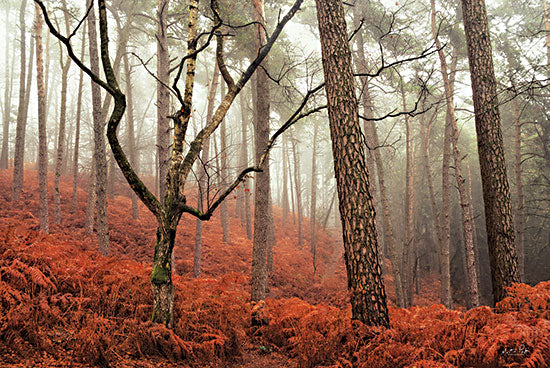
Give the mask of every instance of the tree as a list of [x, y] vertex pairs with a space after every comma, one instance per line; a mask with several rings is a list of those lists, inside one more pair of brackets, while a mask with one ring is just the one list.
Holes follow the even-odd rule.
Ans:
[[9, 72], [9, 44], [10, 40], [9, 23], [9, 15], [10, 7], [9, 9], [9, 2], [5, 10], [6, 11], [5, 30], [5, 81], [4, 98], [3, 121], [3, 137], [0, 155], [0, 169], [8, 169], [9, 149], [9, 130], [11, 110], [12, 83], [13, 75], [14, 74]]
[[344, 248], [349, 290], [351, 295], [352, 317], [370, 325], [390, 326], [384, 286], [382, 282], [375, 223], [375, 213], [369, 186], [369, 178], [367, 170], [365, 154], [365, 144], [359, 123], [358, 103], [356, 97], [350, 49], [342, 2], [338, 0], [316, 0], [317, 15], [320, 34], [323, 66], [325, 78], [325, 88], [328, 102], [329, 120], [339, 201], [340, 215], [342, 220]]
[[[301, 113], [312, 93], [308, 93], [299, 108], [272, 137], [269, 141], [256, 165], [245, 169], [238, 176], [219, 196], [205, 212], [189, 206], [184, 191], [187, 178], [199, 156], [205, 141], [218, 128], [232, 103], [259, 65], [268, 54], [283, 28], [300, 8], [303, 0], [297, 0], [280, 20], [258, 54], [235, 81], [228, 70], [223, 57], [223, 37], [220, 31], [223, 22], [218, 13], [216, 0], [211, 2], [211, 9], [214, 16], [212, 25], [204, 44], [198, 45], [200, 37], [197, 32], [198, 12], [198, 0], [189, 0], [188, 34], [188, 48], [186, 54], [177, 65], [175, 78], [171, 88], [178, 99], [180, 107], [171, 117], [173, 124], [173, 141], [170, 158], [165, 198], [159, 199], [155, 197], [135, 172], [119, 142], [117, 134], [117, 128], [124, 115], [126, 107], [126, 97], [119, 87], [109, 55], [108, 23], [105, 0], [98, 0], [100, 37], [101, 43], [101, 58], [105, 80], [85, 65], [75, 55], [70, 44], [70, 38], [60, 34], [50, 20], [44, 5], [41, 0], [34, 0], [41, 7], [50, 32], [64, 43], [73, 61], [90, 76], [94, 83], [108, 92], [114, 98], [114, 106], [107, 127], [107, 136], [113, 155], [130, 186], [156, 218], [158, 224], [151, 279], [154, 303], [151, 321], [173, 327], [173, 319], [174, 287], [172, 281], [172, 255], [178, 223], [184, 213], [188, 213], [202, 220], [209, 220], [224, 199], [229, 196], [249, 173], [261, 171], [270, 149], [279, 135], [296, 121], [318, 110], [313, 109], [307, 112]], [[184, 141], [193, 105], [192, 101], [195, 78], [197, 54], [206, 48], [215, 36], [217, 46], [216, 57], [220, 71], [229, 89], [214, 113], [212, 120], [189, 141], [188, 151], [184, 153]], [[183, 71], [186, 65], [185, 86], [183, 96], [177, 85]]]
[[462, 0], [463, 19], [467, 45], [474, 106], [479, 159], [482, 182], [488, 244], [490, 261], [493, 293], [495, 303], [503, 299], [506, 294], [506, 287], [520, 281], [517, 266], [517, 257], [509, 187], [507, 177], [502, 136], [494, 70], [485, 1]]
[[40, 14], [40, 9], [38, 5], [35, 6], [35, 33], [36, 55], [38, 106], [38, 128], [39, 144], [38, 167], [39, 195], [39, 207], [40, 229], [48, 234], [49, 231], [48, 202], [47, 180], [48, 162], [48, 156], [46, 130], [46, 94], [44, 80], [43, 53], [42, 38], [42, 18]]

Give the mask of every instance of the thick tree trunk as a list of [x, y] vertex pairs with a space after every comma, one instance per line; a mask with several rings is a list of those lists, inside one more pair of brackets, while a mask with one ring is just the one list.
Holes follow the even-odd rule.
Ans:
[[303, 236], [302, 225], [303, 215], [301, 193], [302, 193], [299, 155], [297, 147], [297, 142], [293, 131], [291, 134], [291, 142], [294, 161], [294, 175], [295, 189], [296, 211], [297, 216], [298, 236], [298, 247], [301, 249], [303, 242]]
[[[203, 147], [201, 159], [199, 160], [198, 181], [197, 210], [204, 211], [204, 201], [206, 198], [208, 187], [206, 170], [209, 159], [210, 143], [210, 139], [205, 140]], [[198, 219], [196, 221], [194, 254], [193, 273], [193, 277], [199, 277], [201, 274], [202, 248], [202, 220]], [[217, 63], [216, 63], [214, 68], [213, 77], [208, 97], [207, 114], [206, 119], [207, 123], [211, 121], [214, 109], [216, 91], [217, 91], [219, 76], [219, 71]]]
[[[5, 78], [3, 120], [3, 137], [0, 155], [0, 169], [8, 169], [9, 155], [9, 130], [11, 110], [11, 94], [12, 84], [10, 80], [13, 73], [10, 73], [9, 52], [10, 35], [9, 28], [9, 16], [10, 8], [8, 2], [5, 9], [6, 14], [5, 27]], [[21, 69], [24, 70], [24, 64]]]
[[517, 256], [509, 187], [507, 177], [500, 120], [492, 55], [485, 1], [462, 0], [463, 15], [472, 85], [479, 158], [482, 180], [489, 254], [493, 287], [494, 303], [498, 302], [504, 298], [506, 294], [505, 288], [520, 280], [517, 264]]
[[152, 317], [153, 322], [164, 324], [168, 328], [173, 328], [173, 322], [174, 286], [172, 280], [172, 253], [175, 241], [177, 227], [177, 223], [168, 222], [165, 220], [157, 229], [157, 237], [153, 259], [153, 268], [151, 276], [151, 280], [154, 300], [154, 305]]
[[[266, 261], [270, 246], [270, 231], [269, 227], [273, 225], [269, 215], [270, 197], [270, 174], [268, 157], [262, 172], [255, 174], [254, 223], [252, 272], [252, 300], [256, 301], [265, 299], [266, 295], [268, 266]], [[255, 160], [258, 164], [264, 149], [269, 139], [269, 121], [270, 109], [268, 77], [264, 69], [259, 68], [256, 72], [255, 87], [256, 94], [255, 112]], [[253, 0], [254, 12], [254, 20], [258, 23], [255, 28], [256, 50], [260, 50], [266, 41], [264, 9], [264, 0]], [[267, 69], [267, 59], [264, 59], [263, 66]]]
[[352, 317], [370, 325], [389, 326], [389, 319], [385, 291], [381, 276], [381, 269], [378, 257], [378, 246], [376, 234], [374, 207], [369, 189], [369, 180], [364, 151], [365, 147], [358, 119], [358, 105], [355, 93], [351, 56], [342, 2], [338, 0], [316, 0], [318, 22], [320, 32], [322, 56], [326, 87], [335, 172], [339, 196], [348, 284], [351, 295]]
[[157, 76], [158, 80], [157, 85], [157, 135], [158, 167], [158, 174], [159, 196], [161, 203], [163, 203], [166, 195], [166, 182], [169, 165], [170, 153], [170, 124], [168, 116], [170, 115], [170, 95], [167, 87], [170, 82], [169, 70], [170, 66], [169, 53], [167, 40], [168, 36], [167, 32], [168, 24], [167, 20], [169, 0], [158, 0], [158, 6], [157, 13], [158, 19], [156, 39], [157, 39]]
[[[107, 213], [107, 198], [106, 194], [107, 180], [107, 167], [104, 130], [104, 117], [101, 112], [101, 91], [99, 85], [92, 81], [92, 112], [94, 132], [94, 148], [95, 170], [96, 212], [96, 226], [98, 246], [100, 252], [104, 255], [109, 254], [109, 243]], [[92, 6], [87, 19], [88, 23], [89, 43], [90, 67], [91, 71], [97, 75], [99, 74], [99, 66], [96, 23], [95, 13]]]
[[515, 226], [516, 232], [516, 242], [518, 257], [518, 270], [520, 279], [523, 283], [525, 279], [525, 255], [524, 244], [525, 222], [525, 209], [524, 205], [525, 201], [523, 192], [521, 147], [522, 143], [520, 115], [517, 98], [513, 100], [515, 137], [514, 142], [514, 163], [516, 187], [516, 197], [515, 216], [516, 222]]
[[19, 17], [20, 29], [21, 54], [19, 90], [19, 95], [17, 119], [15, 152], [14, 157], [13, 183], [12, 198], [14, 203], [18, 202], [23, 185], [24, 173], [24, 157], [25, 145], [26, 125], [30, 94], [32, 75], [32, 69], [34, 50], [34, 38], [31, 36], [30, 54], [27, 73], [25, 72], [26, 64], [26, 39], [25, 12], [27, 1], [22, 0], [21, 4]]
[[39, 6], [35, 4], [35, 31], [36, 53], [37, 60], [36, 64], [37, 70], [38, 111], [38, 131], [39, 145], [38, 168], [39, 194], [39, 207], [40, 229], [48, 234], [49, 228], [48, 203], [47, 181], [48, 159], [46, 128], [46, 116], [44, 75], [43, 60], [42, 33], [42, 15]]

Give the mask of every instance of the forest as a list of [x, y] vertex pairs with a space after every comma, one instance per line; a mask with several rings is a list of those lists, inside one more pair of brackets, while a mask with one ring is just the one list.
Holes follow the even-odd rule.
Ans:
[[284, 367], [293, 368], [550, 367], [550, 12], [547, 0], [349, 0], [85, 0], [1, 0], [0, 5], [0, 120], [0, 367]]

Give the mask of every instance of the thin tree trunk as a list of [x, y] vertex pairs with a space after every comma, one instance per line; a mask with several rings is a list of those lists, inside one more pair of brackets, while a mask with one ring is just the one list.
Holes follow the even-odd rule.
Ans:
[[[227, 185], [227, 182], [226, 182], [228, 174], [227, 165], [227, 140], [226, 123], [226, 119], [223, 119], [220, 126], [220, 166], [221, 164], [220, 172], [221, 174], [220, 187], [223, 191]], [[230, 243], [228, 208], [227, 201], [223, 201], [220, 206], [220, 214], [222, 229], [222, 238], [224, 243]], [[225, 95], [225, 83], [221, 83], [221, 100]]]
[[329, 218], [331, 213], [332, 213], [332, 209], [337, 195], [337, 190], [334, 190], [331, 201], [329, 206], [325, 217], [323, 221], [323, 230], [326, 230]]
[[291, 132], [291, 142], [293, 154], [294, 162], [294, 173], [295, 189], [296, 207], [298, 230], [298, 246], [301, 250], [303, 241], [302, 223], [303, 217], [301, 194], [302, 190], [301, 186], [300, 165], [299, 156], [298, 152], [296, 139], [293, 132]]
[[[68, 56], [63, 63], [63, 53], [61, 42], [60, 45], [60, 65], [62, 70], [61, 97], [58, 138], [54, 182], [54, 224], [61, 224], [60, 184], [60, 178], [63, 165], [63, 156], [65, 149], [66, 128], [67, 94], [68, 74], [71, 63], [71, 61]], [[63, 0], [65, 28], [66, 35], [70, 33], [69, 19], [66, 1]]]
[[462, 0], [463, 15], [472, 85], [479, 158], [484, 200], [488, 244], [493, 288], [494, 302], [498, 302], [506, 296], [506, 287], [520, 281], [517, 264], [517, 256], [509, 187], [507, 177], [502, 136], [494, 70], [485, 1]]
[[514, 144], [514, 148], [516, 192], [516, 227], [516, 242], [518, 257], [518, 268], [520, 280], [525, 281], [525, 252], [524, 248], [525, 218], [524, 199], [522, 178], [521, 153], [522, 138], [521, 131], [520, 115], [517, 98], [513, 100], [515, 137]]
[[[3, 138], [0, 156], [0, 169], [8, 169], [9, 155], [9, 128], [11, 112], [11, 94], [12, 84], [10, 80], [13, 73], [10, 73], [9, 52], [10, 35], [9, 28], [9, 16], [10, 8], [8, 2], [5, 9], [6, 14], [5, 27], [5, 79], [3, 119]], [[22, 68], [24, 71], [24, 66]]]
[[[72, 203], [72, 207], [71, 212], [75, 212], [77, 208], [77, 196], [78, 174], [79, 156], [80, 134], [81, 113], [82, 109], [83, 76], [83, 71], [80, 69], [79, 76], [78, 93], [77, 98], [76, 119], [75, 140], [74, 145], [73, 168], [73, 184]], [[83, 60], [85, 54], [86, 32], [82, 32], [82, 37], [81, 60]]]
[[283, 212], [282, 219], [282, 226], [284, 227], [286, 224], [290, 210], [289, 205], [288, 182], [289, 178], [288, 175], [287, 166], [290, 165], [288, 158], [287, 149], [287, 140], [286, 135], [283, 135], [282, 140], [282, 174], [283, 179], [282, 192], [282, 208]]
[[[105, 119], [101, 112], [101, 91], [99, 85], [92, 81], [92, 112], [94, 131], [94, 152], [96, 175], [95, 181], [96, 201], [96, 226], [98, 246], [100, 252], [104, 255], [109, 254], [109, 238], [108, 234], [107, 205], [106, 189], [107, 185], [107, 166], [105, 146], [104, 125]], [[88, 15], [89, 48], [90, 66], [91, 71], [98, 76], [99, 73], [99, 66], [96, 23], [95, 13], [92, 6]]]
[[358, 119], [359, 114], [353, 75], [351, 55], [342, 2], [338, 0], [316, 0], [318, 24], [320, 33], [322, 57], [328, 104], [329, 120], [334, 160], [334, 166], [338, 189], [348, 283], [348, 287], [351, 297], [352, 317], [368, 325], [389, 326], [389, 319], [384, 286], [382, 280], [378, 254], [378, 246], [372, 198], [370, 194], [369, 179], [364, 149], [365, 145]]
[[316, 202], [317, 180], [316, 178], [317, 174], [316, 160], [317, 152], [318, 129], [319, 129], [317, 122], [314, 125], [313, 139], [312, 158], [311, 185], [310, 215], [311, 250], [313, 261], [314, 273], [315, 275], [317, 269], [316, 260], [317, 251], [316, 246]]
[[38, 168], [39, 194], [39, 208], [40, 228], [44, 233], [49, 233], [48, 202], [47, 180], [48, 160], [48, 156], [46, 138], [46, 109], [43, 61], [42, 32], [42, 15], [39, 6], [35, 4], [35, 36], [37, 64], [36, 62], [37, 72], [38, 110], [38, 127], [39, 145]]
[[16, 140], [14, 158], [13, 183], [12, 198], [14, 203], [18, 203], [23, 184], [24, 174], [24, 157], [25, 145], [26, 125], [30, 94], [32, 75], [32, 68], [34, 49], [34, 38], [31, 37], [30, 55], [27, 74], [25, 70], [26, 66], [26, 38], [25, 11], [27, 0], [22, 0], [21, 4], [19, 17], [20, 29], [21, 54], [19, 90], [19, 95], [17, 119], [16, 134]]
[[[137, 159], [135, 138], [134, 119], [134, 110], [133, 89], [131, 77], [132, 69], [129, 62], [128, 53], [124, 53], [124, 71], [126, 88], [127, 104], [126, 127], [127, 131], [129, 159], [130, 163], [135, 169], [137, 173], [139, 167]], [[132, 206], [132, 216], [135, 220], [139, 218], [138, 201], [137, 195], [133, 192], [130, 194]]]
[[[242, 141], [241, 148], [241, 165], [243, 168], [248, 166], [248, 143], [247, 130], [249, 118], [244, 101], [243, 94], [242, 92], [239, 96], [241, 109], [242, 125], [241, 136]], [[241, 224], [245, 226], [248, 239], [252, 239], [252, 227], [250, 203], [250, 189], [249, 180], [245, 179], [242, 183], [242, 189], [241, 191], [243, 199], [243, 215], [241, 218]]]
[[166, 87], [170, 82], [169, 70], [170, 66], [169, 54], [167, 41], [168, 37], [167, 30], [168, 24], [167, 20], [169, 0], [158, 0], [158, 8], [157, 13], [158, 19], [156, 39], [157, 39], [157, 76], [158, 80], [157, 85], [157, 138], [159, 198], [163, 204], [166, 193], [166, 180], [169, 166], [170, 144], [170, 123], [168, 118], [170, 109], [170, 98], [169, 91]]
[[[209, 160], [210, 139], [206, 139], [202, 149], [202, 155], [199, 161], [198, 180], [197, 209], [203, 212], [204, 208], [204, 201], [206, 198], [208, 187], [206, 166]], [[198, 219], [196, 221], [194, 254], [193, 271], [193, 276], [198, 278], [201, 274], [202, 248], [202, 229], [203, 227], [202, 220]], [[214, 69], [212, 81], [208, 97], [207, 114], [206, 121], [210, 123], [214, 111], [215, 97], [218, 85], [219, 75], [219, 70], [216, 62]]]

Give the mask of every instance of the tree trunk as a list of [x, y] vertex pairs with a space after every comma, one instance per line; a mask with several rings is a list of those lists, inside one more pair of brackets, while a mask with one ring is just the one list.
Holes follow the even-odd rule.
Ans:
[[[413, 305], [413, 274], [414, 262], [413, 258], [414, 254], [414, 229], [413, 206], [414, 202], [413, 179], [414, 174], [412, 144], [412, 136], [409, 116], [405, 115], [406, 146], [406, 159], [405, 182], [405, 206], [404, 210], [405, 216], [405, 228], [404, 235], [402, 269], [405, 277], [403, 277], [403, 290], [405, 298], [405, 305], [408, 307]], [[403, 111], [407, 111], [406, 96], [404, 86], [404, 81], [400, 75], [400, 86]]]
[[[197, 209], [204, 211], [204, 201], [206, 197], [209, 183], [207, 183], [207, 172], [206, 170], [209, 159], [210, 139], [206, 139], [204, 143], [202, 151], [202, 155], [199, 161], [198, 180]], [[196, 220], [195, 239], [194, 258], [193, 269], [193, 276], [198, 278], [201, 274], [202, 248], [202, 220], [198, 219]], [[213, 77], [208, 97], [207, 114], [206, 121], [210, 123], [214, 111], [215, 97], [218, 85], [219, 75], [219, 71], [217, 63], [216, 63], [214, 68]]]
[[90, 170], [88, 188], [87, 200], [86, 211], [85, 228], [88, 235], [93, 235], [94, 226], [95, 218], [94, 220], [95, 206], [95, 192], [96, 172], [96, 168], [95, 159], [96, 158], [92, 157], [91, 169]]
[[32, 69], [34, 49], [34, 38], [31, 36], [30, 55], [27, 73], [25, 72], [26, 64], [26, 37], [25, 16], [26, 0], [22, 0], [21, 4], [19, 17], [20, 29], [21, 54], [19, 90], [19, 95], [16, 132], [16, 140], [14, 158], [13, 183], [12, 198], [14, 204], [18, 202], [23, 185], [24, 173], [24, 159], [25, 143], [26, 127], [28, 108], [29, 104], [32, 75]]
[[518, 270], [520, 279], [523, 283], [525, 279], [525, 255], [524, 244], [525, 222], [524, 196], [523, 191], [521, 157], [521, 147], [522, 143], [520, 115], [517, 98], [513, 100], [514, 120], [515, 135], [514, 144], [514, 148], [516, 192], [516, 222], [515, 226], [516, 232], [516, 242], [518, 257]]
[[168, 116], [170, 115], [170, 95], [167, 86], [170, 82], [170, 77], [169, 73], [170, 63], [167, 39], [168, 35], [167, 32], [168, 24], [167, 20], [169, 0], [158, 0], [158, 8], [157, 13], [158, 17], [157, 32], [156, 36], [157, 42], [157, 140], [159, 197], [162, 204], [166, 194], [166, 182], [169, 164], [170, 146], [170, 124]]
[[[220, 169], [221, 177], [220, 184], [220, 188], [225, 188], [227, 185], [227, 178], [228, 174], [227, 163], [227, 140], [226, 123], [226, 119], [223, 119], [220, 126], [220, 165], [221, 165]], [[220, 206], [220, 214], [222, 229], [222, 239], [225, 244], [230, 243], [228, 208], [227, 201], [223, 201]], [[221, 83], [221, 100], [225, 95], [225, 83]]]
[[346, 265], [348, 280], [348, 287], [351, 295], [352, 317], [368, 325], [389, 326], [389, 319], [385, 291], [381, 276], [381, 269], [378, 257], [378, 247], [375, 224], [375, 212], [369, 188], [369, 180], [364, 151], [365, 147], [358, 119], [358, 104], [356, 99], [351, 57], [342, 1], [336, 0], [316, 0], [317, 13], [321, 42], [322, 57], [328, 103], [329, 119], [334, 160], [334, 165], [340, 204]]
[[154, 305], [152, 317], [153, 322], [164, 324], [168, 328], [173, 328], [173, 322], [174, 286], [172, 280], [172, 253], [175, 242], [175, 238], [178, 224], [166, 221], [158, 224], [157, 233], [157, 237], [153, 259], [153, 267], [151, 277], [150, 277], [152, 285], [154, 301]]
[[[84, 71], [80, 70], [79, 75], [79, 79], [77, 99], [76, 117], [75, 140], [74, 145], [73, 168], [73, 184], [72, 203], [72, 207], [71, 212], [75, 212], [77, 208], [77, 196], [78, 174], [79, 155], [80, 135], [80, 127], [81, 119], [82, 103], [83, 81], [83, 72]], [[81, 60], [83, 60], [85, 54], [86, 32], [82, 32]]]
[[288, 175], [287, 166], [290, 165], [288, 158], [287, 149], [287, 139], [286, 135], [283, 135], [282, 140], [282, 170], [283, 174], [282, 176], [283, 180], [282, 191], [282, 208], [283, 212], [282, 219], [282, 226], [285, 227], [288, 217], [290, 211], [288, 187], [288, 179], [289, 181]]
[[[249, 180], [245, 179], [242, 183], [243, 209], [243, 217], [241, 217], [241, 223], [245, 226], [248, 239], [252, 239], [252, 227], [250, 203], [250, 189]], [[242, 127], [241, 135], [242, 133], [241, 158], [241, 166], [244, 167], [248, 166], [248, 143], [247, 130], [249, 118], [244, 101], [243, 94], [242, 92], [239, 96], [241, 109]]]
[[[62, 70], [61, 93], [61, 99], [58, 136], [54, 183], [54, 224], [61, 224], [60, 184], [60, 178], [63, 165], [63, 157], [65, 149], [66, 128], [67, 98], [67, 94], [68, 74], [71, 63], [71, 61], [67, 55], [65, 62], [63, 62], [63, 50], [60, 42], [60, 65]], [[70, 33], [69, 19], [66, 1], [63, 1], [65, 28], [66, 35]]]
[[[11, 94], [12, 84], [10, 80], [13, 73], [10, 73], [9, 64], [9, 46], [10, 40], [9, 23], [9, 12], [10, 8], [8, 2], [5, 9], [6, 14], [5, 27], [5, 82], [4, 97], [3, 136], [2, 134], [3, 140], [0, 155], [0, 169], [8, 169], [9, 155], [9, 129], [11, 110]], [[24, 64], [21, 69], [24, 70]]]
[[302, 222], [303, 218], [302, 203], [301, 194], [302, 192], [301, 183], [300, 166], [299, 155], [297, 147], [297, 142], [293, 132], [291, 132], [291, 142], [293, 154], [294, 162], [294, 172], [295, 190], [296, 208], [298, 231], [298, 246], [301, 250], [303, 242]]
[[[134, 112], [133, 89], [131, 77], [132, 69], [129, 62], [128, 53], [124, 53], [124, 70], [127, 101], [127, 107], [126, 124], [128, 143], [128, 150], [130, 163], [135, 169], [137, 171], [139, 166], [137, 160], [135, 137], [134, 120]], [[132, 206], [132, 217], [137, 220], [139, 216], [138, 203], [138, 199], [134, 191], [130, 194]]]
[[[104, 124], [105, 119], [101, 112], [101, 91], [99, 85], [92, 81], [92, 112], [94, 132], [94, 148], [95, 170], [96, 212], [96, 224], [97, 238], [99, 251], [104, 255], [109, 254], [109, 243], [107, 213], [107, 199], [106, 195], [107, 179], [107, 164], [105, 147]], [[97, 75], [99, 74], [99, 66], [96, 23], [94, 8], [92, 7], [88, 15], [89, 49], [91, 71]]]
[[318, 130], [319, 128], [317, 123], [314, 123], [313, 142], [312, 154], [311, 189], [310, 212], [310, 223], [311, 245], [311, 250], [313, 261], [314, 273], [315, 275], [317, 267], [316, 264], [316, 255], [317, 251], [316, 246], [316, 202], [317, 180], [316, 178], [317, 174], [316, 162], [317, 150]]
[[[267, 157], [263, 172], [256, 173], [255, 180], [253, 253], [252, 266], [252, 286], [251, 299], [256, 301], [265, 299], [266, 295], [268, 266], [267, 265], [267, 254], [269, 250], [270, 231], [269, 227], [273, 225], [269, 217], [270, 195], [270, 182], [269, 159]], [[269, 87], [267, 74], [263, 68], [256, 69], [255, 88], [256, 102], [254, 107], [256, 112], [255, 117], [255, 161], [259, 162], [269, 138], [269, 118], [270, 112]], [[255, 27], [256, 50], [260, 51], [266, 41], [264, 7], [264, 0], [253, 0], [253, 17], [257, 23]], [[262, 64], [267, 69], [267, 57]]]
[[504, 298], [506, 294], [505, 288], [520, 280], [517, 264], [517, 256], [509, 187], [507, 177], [499, 112], [489, 30], [485, 5], [485, 1], [462, 0], [463, 15], [472, 85], [479, 158], [484, 200], [488, 244], [493, 288], [494, 302], [498, 302]]
[[39, 194], [39, 207], [40, 229], [46, 233], [50, 232], [49, 231], [48, 202], [47, 180], [48, 160], [48, 156], [46, 136], [46, 116], [44, 75], [43, 60], [42, 33], [42, 15], [39, 6], [35, 4], [35, 38], [37, 63], [36, 61], [37, 73], [38, 109], [38, 127], [39, 145], [38, 168]]

